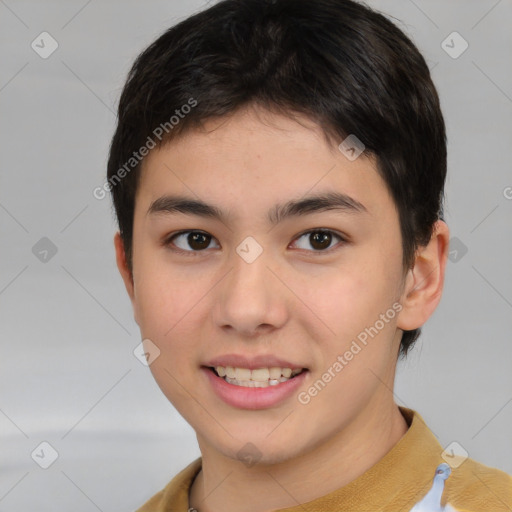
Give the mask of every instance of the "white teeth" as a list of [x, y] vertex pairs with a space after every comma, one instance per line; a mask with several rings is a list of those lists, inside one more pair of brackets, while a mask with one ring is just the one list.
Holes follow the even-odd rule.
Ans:
[[281, 368], [279, 367], [271, 367], [269, 370], [269, 375], [270, 379], [279, 379], [281, 375]]
[[261, 387], [274, 386], [282, 382], [285, 382], [296, 375], [302, 372], [302, 369], [296, 369], [276, 367], [264, 368], [260, 368], [252, 370], [247, 368], [215, 366], [215, 370], [219, 376], [224, 378], [228, 383], [248, 387]]
[[270, 374], [269, 369], [265, 368], [259, 368], [261, 369], [256, 369], [251, 371], [250, 374], [250, 379], [254, 381], [256, 381], [265, 382], [269, 380]]
[[259, 387], [267, 387], [269, 383], [265, 382], [261, 382], [249, 380], [244, 380], [240, 381], [236, 379], [232, 379], [227, 377], [225, 379], [228, 383], [233, 384], [238, 386], [254, 388]]
[[251, 371], [250, 369], [242, 368], [237, 368], [239, 367], [235, 368], [235, 378], [239, 381], [246, 381], [251, 380]]

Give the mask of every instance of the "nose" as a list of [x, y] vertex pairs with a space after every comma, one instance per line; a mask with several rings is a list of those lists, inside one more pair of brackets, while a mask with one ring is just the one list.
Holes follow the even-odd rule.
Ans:
[[286, 288], [274, 274], [278, 274], [275, 263], [266, 255], [265, 251], [252, 262], [247, 261], [234, 250], [229, 262], [231, 270], [218, 286], [213, 310], [214, 320], [217, 325], [225, 331], [232, 331], [237, 338], [252, 338], [264, 333], [269, 333], [276, 329], [282, 328], [288, 319], [290, 295]]

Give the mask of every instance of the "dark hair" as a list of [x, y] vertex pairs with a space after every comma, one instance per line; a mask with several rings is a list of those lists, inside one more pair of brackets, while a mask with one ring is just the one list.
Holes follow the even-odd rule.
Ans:
[[[128, 264], [131, 270], [133, 216], [141, 159], [144, 147], [160, 146], [179, 135], [200, 127], [207, 118], [231, 115], [243, 107], [257, 105], [289, 117], [302, 114], [318, 124], [328, 140], [338, 143], [352, 133], [365, 144], [365, 155], [375, 157], [378, 171], [385, 181], [398, 210], [402, 238], [404, 271], [412, 266], [416, 249], [429, 243], [435, 221], [442, 217], [443, 192], [446, 173], [446, 134], [438, 96], [425, 60], [408, 37], [382, 14], [352, 0], [224, 0], [182, 21], [165, 32], [137, 57], [130, 71], [119, 102], [117, 127], [111, 143], [106, 188], [111, 191]], [[399, 354], [405, 355], [422, 330], [418, 329], [403, 332]]]

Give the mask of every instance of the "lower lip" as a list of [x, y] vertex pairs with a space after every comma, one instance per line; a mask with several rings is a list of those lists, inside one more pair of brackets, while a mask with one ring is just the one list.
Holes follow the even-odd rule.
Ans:
[[208, 379], [215, 393], [226, 403], [236, 408], [254, 410], [269, 408], [277, 405], [291, 396], [303, 382], [307, 371], [304, 371], [300, 374], [286, 381], [273, 386], [269, 386], [262, 388], [252, 388], [234, 385], [227, 382], [222, 378], [217, 376], [213, 371], [203, 366], [201, 369]]

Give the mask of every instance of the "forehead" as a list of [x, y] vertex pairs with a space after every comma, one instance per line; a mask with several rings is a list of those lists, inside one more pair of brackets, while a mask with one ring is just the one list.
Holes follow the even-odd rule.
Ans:
[[181, 194], [225, 205], [234, 212], [238, 210], [267, 212], [270, 205], [320, 192], [340, 192], [363, 204], [369, 212], [381, 215], [387, 209], [395, 208], [384, 181], [377, 171], [375, 158], [362, 155], [352, 161], [339, 149], [337, 144], [329, 143], [320, 127], [306, 117], [295, 119], [255, 109], [247, 109], [225, 118], [205, 121], [202, 129], [189, 131], [158, 149], [152, 150], [143, 162], [137, 195], [137, 204], [147, 207], [164, 194]]

